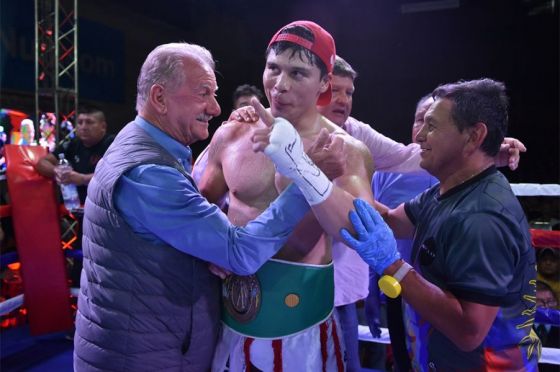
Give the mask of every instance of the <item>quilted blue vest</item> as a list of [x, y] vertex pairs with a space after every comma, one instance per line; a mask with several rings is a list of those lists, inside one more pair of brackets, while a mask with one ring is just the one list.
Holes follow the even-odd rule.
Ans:
[[113, 203], [113, 193], [117, 180], [128, 170], [140, 164], [161, 164], [177, 168], [185, 177], [190, 178], [181, 165], [143, 130], [132, 121], [121, 131], [96, 168], [95, 175], [89, 184], [83, 226], [83, 266], [76, 324], [74, 366], [76, 371], [96, 370], [129, 371], [209, 371], [217, 339], [219, 320], [220, 280], [209, 272], [207, 263], [164, 244], [159, 245], [148, 242], [136, 235], [118, 213]]

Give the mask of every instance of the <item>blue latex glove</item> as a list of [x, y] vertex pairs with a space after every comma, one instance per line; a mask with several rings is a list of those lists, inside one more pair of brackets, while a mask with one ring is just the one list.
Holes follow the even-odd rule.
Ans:
[[357, 234], [357, 239], [352, 236], [345, 228], [341, 229], [340, 234], [348, 246], [355, 250], [368, 265], [375, 270], [377, 274], [382, 275], [385, 269], [401, 257], [396, 247], [396, 242], [393, 233], [376, 210], [366, 202], [360, 199], [355, 199], [354, 204], [356, 211], [349, 211], [349, 219], [353, 226]]

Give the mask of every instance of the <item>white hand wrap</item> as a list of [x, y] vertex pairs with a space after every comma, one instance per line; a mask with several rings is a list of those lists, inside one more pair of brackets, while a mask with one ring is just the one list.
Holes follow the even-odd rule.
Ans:
[[289, 178], [297, 185], [308, 202], [312, 206], [320, 203], [328, 198], [333, 188], [333, 184], [326, 176], [312, 161], [304, 151], [302, 140], [298, 133], [291, 123], [282, 118], [276, 118], [274, 122], [274, 126], [270, 136], [270, 144], [265, 148], [264, 152], [274, 163], [279, 173]]

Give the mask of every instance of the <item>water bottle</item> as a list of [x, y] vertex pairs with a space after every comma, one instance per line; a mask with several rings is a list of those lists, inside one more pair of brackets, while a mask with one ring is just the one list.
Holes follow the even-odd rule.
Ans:
[[[65, 207], [69, 211], [75, 210], [80, 208], [80, 201], [76, 185], [74, 184], [60, 184], [60, 187]], [[58, 154], [59, 159], [59, 163], [56, 167], [55, 172], [60, 175], [72, 171], [72, 168], [68, 161], [63, 153]]]

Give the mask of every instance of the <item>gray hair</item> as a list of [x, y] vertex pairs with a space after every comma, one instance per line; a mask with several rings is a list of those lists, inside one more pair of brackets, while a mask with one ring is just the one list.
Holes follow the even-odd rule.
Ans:
[[352, 67], [348, 62], [341, 57], [337, 55], [335, 59], [335, 61], [333, 69], [333, 75], [349, 78], [353, 80], [354, 81], [358, 76], [358, 74]]
[[170, 89], [175, 89], [184, 83], [186, 77], [183, 69], [184, 63], [184, 59], [192, 59], [210, 67], [214, 70], [215, 64], [212, 56], [209, 50], [201, 46], [184, 42], [164, 44], [157, 47], [148, 55], [141, 68], [137, 83], [136, 109], [139, 113], [144, 106], [148, 98], [151, 87], [155, 84], [159, 84]]

